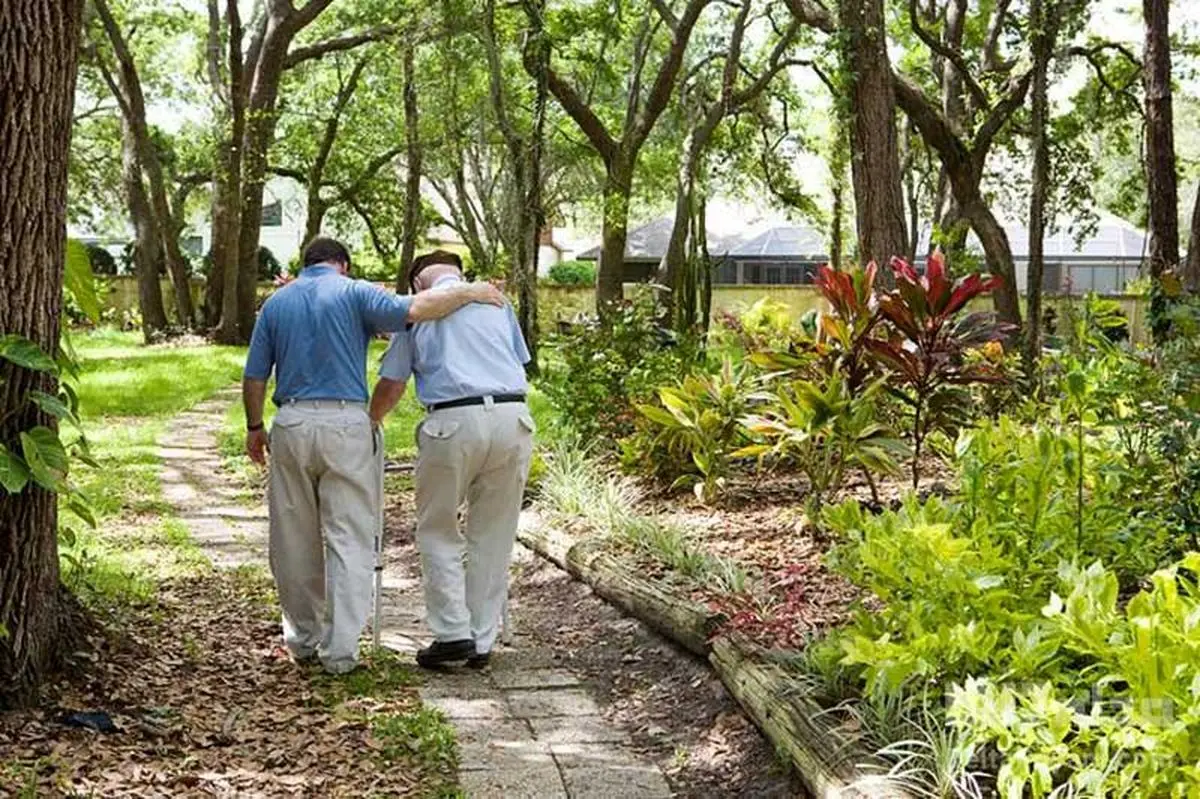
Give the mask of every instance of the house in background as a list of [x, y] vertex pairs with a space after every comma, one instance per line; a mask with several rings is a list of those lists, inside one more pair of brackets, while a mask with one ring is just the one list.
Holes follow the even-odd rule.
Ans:
[[[1094, 232], [1078, 242], [1066, 228], [1045, 237], [1044, 291], [1053, 294], [1121, 294], [1139, 276], [1148, 241], [1145, 232], [1111, 215], [1102, 215]], [[762, 285], [767, 286], [807, 285], [813, 283], [819, 266], [829, 261], [824, 233], [813, 226], [780, 223], [760, 230], [714, 236], [710, 233], [709, 250], [714, 270], [714, 286]], [[625, 282], [643, 282], [651, 280], [666, 249], [672, 224], [671, 217], [661, 217], [628, 233], [625, 262]], [[1028, 271], [1028, 230], [1016, 224], [1005, 227], [1013, 252], [1019, 291], [1025, 291]], [[983, 250], [973, 233], [968, 239], [968, 249], [976, 255], [983, 269]], [[599, 261], [600, 247], [594, 247], [578, 256], [580, 260]], [[929, 231], [923, 233], [916, 252], [924, 254], [929, 251]], [[925, 257], [918, 255], [917, 266], [921, 267]]]

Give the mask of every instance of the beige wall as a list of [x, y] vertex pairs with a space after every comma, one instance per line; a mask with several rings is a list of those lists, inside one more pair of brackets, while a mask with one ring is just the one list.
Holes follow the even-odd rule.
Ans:
[[[822, 309], [827, 306], [814, 286], [720, 286], [713, 289], [713, 313], [742, 310], [765, 296], [790, 307], [798, 318], [811, 309]], [[552, 332], [559, 321], [569, 321], [579, 314], [593, 312], [595, 302], [594, 287], [569, 287], [542, 285], [539, 289], [539, 318], [543, 332]], [[134, 276], [119, 276], [102, 281], [102, 307], [123, 311], [137, 308], [137, 284]], [[1144, 298], [1129, 296], [1116, 297], [1131, 324], [1134, 340], [1140, 343], [1148, 341], [1146, 320], [1147, 304]], [[173, 316], [172, 288], [169, 281], [163, 280], [164, 301], [169, 314]], [[193, 296], [198, 306], [203, 294], [203, 279], [193, 279]], [[978, 310], [989, 310], [992, 304], [987, 297], [972, 302], [972, 307]], [[274, 287], [270, 284], [260, 284], [259, 296], [267, 296]], [[1047, 298], [1051, 304], [1062, 304], [1065, 298]]]

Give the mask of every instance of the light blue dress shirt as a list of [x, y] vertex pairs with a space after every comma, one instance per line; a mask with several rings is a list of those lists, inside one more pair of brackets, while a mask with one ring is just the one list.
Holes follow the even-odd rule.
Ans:
[[[380, 377], [405, 383], [411, 374], [415, 376], [417, 398], [426, 406], [465, 398], [526, 393], [528, 387], [523, 366], [530, 361], [530, 355], [511, 306], [472, 304], [463, 307], [443, 319], [419, 323], [394, 335], [381, 363]], [[434, 291], [460, 281], [456, 276], [444, 276], [430, 289]]]
[[304, 268], [297, 279], [276, 291], [265, 303], [256, 322], [243, 376], [266, 381], [274, 367], [277, 387], [272, 400], [278, 407], [291, 400], [339, 400], [366, 402], [368, 398], [366, 378], [366, 357], [369, 340], [377, 333], [404, 330], [412, 297], [389, 293], [371, 283], [342, 276], [332, 265], [320, 264]]

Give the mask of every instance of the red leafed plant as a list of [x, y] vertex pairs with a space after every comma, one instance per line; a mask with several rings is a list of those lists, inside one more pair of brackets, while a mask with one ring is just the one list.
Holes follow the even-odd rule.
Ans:
[[893, 388], [893, 393], [913, 408], [913, 447], [912, 476], [914, 489], [919, 485], [919, 460], [925, 438], [935, 427], [951, 420], [965, 406], [961, 388], [972, 383], [1001, 381], [1004, 377], [986, 362], [968, 362], [964, 356], [968, 350], [1006, 337], [1012, 329], [1011, 325], [998, 322], [991, 312], [963, 313], [971, 300], [998, 285], [999, 279], [973, 274], [953, 281], [947, 274], [944, 256], [938, 249], [929, 257], [925, 274], [921, 276], [905, 259], [893, 258], [891, 264], [897, 288], [879, 297], [879, 314], [889, 325], [889, 338], [867, 337], [862, 344], [898, 378], [905, 390]]
[[872, 262], [864, 269], [854, 268], [845, 271], [834, 269], [827, 265], [820, 266], [814, 283], [832, 307], [833, 314], [821, 315], [819, 331], [823, 342], [835, 359], [835, 366], [843, 372], [850, 394], [856, 396], [871, 374], [871, 363], [866, 356], [865, 343], [871, 336], [879, 320], [879, 304], [875, 293], [876, 264]]

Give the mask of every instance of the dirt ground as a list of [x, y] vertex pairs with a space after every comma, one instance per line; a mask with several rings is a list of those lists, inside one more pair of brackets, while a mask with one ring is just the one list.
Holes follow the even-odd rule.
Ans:
[[[269, 579], [257, 573], [211, 572], [162, 584], [155, 601], [123, 616], [74, 655], [74, 667], [44, 691], [44, 702], [34, 709], [0, 714], [0, 796], [192, 797], [255, 796], [428, 796], [453, 783], [454, 763], [410, 750], [410, 738], [380, 737], [380, 723], [390, 718], [413, 719], [421, 704], [412, 685], [417, 676], [402, 665], [374, 664], [369, 706], [337, 694], [354, 683], [340, 683], [292, 662], [280, 645], [277, 614]], [[80, 725], [113, 726], [103, 732]]]

